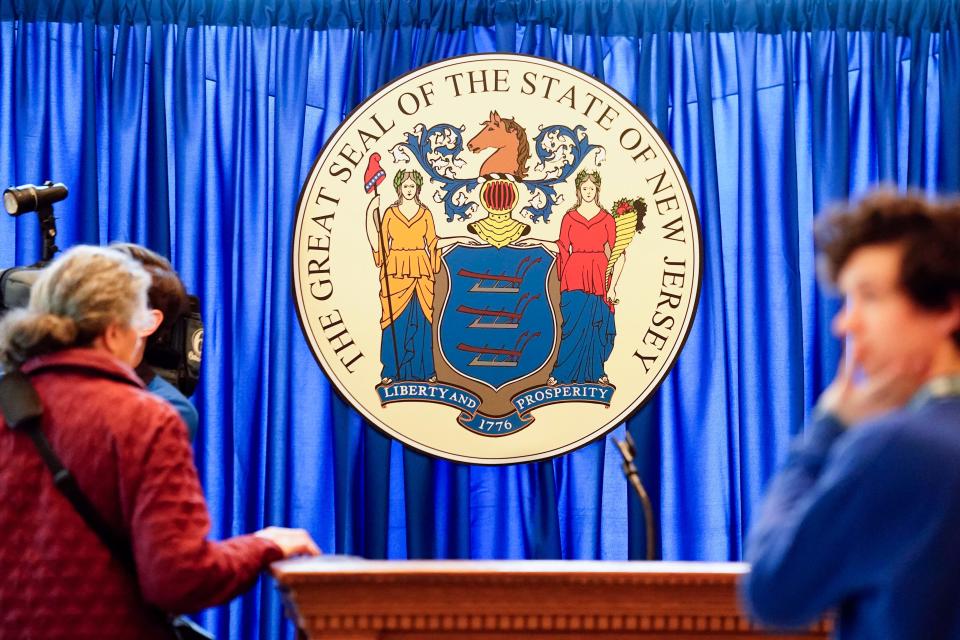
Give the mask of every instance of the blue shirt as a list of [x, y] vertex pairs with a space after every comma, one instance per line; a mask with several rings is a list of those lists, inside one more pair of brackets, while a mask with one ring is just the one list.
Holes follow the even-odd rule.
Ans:
[[199, 420], [197, 411], [190, 401], [175, 387], [158, 375], [154, 375], [150, 382], [145, 386], [148, 391], [166, 400], [180, 415], [186, 425], [190, 442], [194, 440], [198, 427]]
[[818, 415], [791, 453], [784, 468], [773, 481], [748, 539], [746, 559], [753, 565], [742, 585], [742, 594], [753, 616], [774, 626], [799, 626], [813, 621], [830, 609], [836, 610], [836, 636], [843, 639], [915, 640], [960, 639], [960, 396], [955, 389], [933, 395], [929, 385], [910, 406], [847, 430], [829, 415]]

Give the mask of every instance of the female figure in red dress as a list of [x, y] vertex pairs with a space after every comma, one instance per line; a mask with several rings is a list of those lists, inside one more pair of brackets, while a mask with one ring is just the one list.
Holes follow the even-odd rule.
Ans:
[[[599, 205], [601, 179], [598, 172], [581, 171], [576, 177], [577, 203], [563, 216], [558, 243], [558, 271], [561, 287], [561, 338], [557, 361], [547, 384], [595, 382], [608, 384], [609, 380], [604, 370], [604, 365], [612, 350], [616, 333], [612, 302], [609, 298], [606, 274], [610, 255], [616, 240], [616, 224], [611, 214]], [[615, 268], [609, 290], [614, 288], [620, 270]]]

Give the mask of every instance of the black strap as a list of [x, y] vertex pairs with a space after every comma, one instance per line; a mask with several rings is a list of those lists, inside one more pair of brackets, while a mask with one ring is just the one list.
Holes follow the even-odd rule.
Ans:
[[129, 545], [113, 531], [79, 487], [74, 477], [55, 453], [40, 427], [43, 408], [38, 394], [26, 375], [17, 369], [0, 378], [0, 408], [10, 428], [26, 433], [30, 437], [43, 461], [52, 474], [55, 486], [67, 499], [89, 527], [110, 551], [114, 558], [135, 576], [136, 566]]

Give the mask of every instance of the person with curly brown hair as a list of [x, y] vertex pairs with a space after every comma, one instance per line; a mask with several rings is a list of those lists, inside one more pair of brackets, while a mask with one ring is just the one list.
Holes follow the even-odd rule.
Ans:
[[836, 636], [845, 639], [883, 638], [888, 640], [960, 638], [960, 383], [960, 202], [935, 203], [917, 196], [881, 193], [866, 198], [849, 209], [823, 219], [816, 232], [824, 274], [844, 295], [844, 306], [834, 320], [834, 331], [847, 342], [838, 376], [820, 398], [811, 423], [771, 486], [748, 539], [746, 558], [752, 566], [741, 590], [749, 610], [762, 621], [787, 627], [807, 623], [830, 609], [836, 609]]

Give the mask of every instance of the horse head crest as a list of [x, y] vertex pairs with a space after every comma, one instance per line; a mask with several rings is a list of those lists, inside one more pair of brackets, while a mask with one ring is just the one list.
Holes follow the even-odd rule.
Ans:
[[525, 129], [513, 118], [503, 118], [494, 110], [489, 113], [488, 121], [481, 123], [481, 130], [467, 142], [467, 149], [476, 154], [485, 149], [492, 149], [496, 151], [486, 159], [480, 169], [480, 176], [495, 173], [511, 174], [521, 181], [526, 175], [526, 163], [530, 155], [528, 142]]

